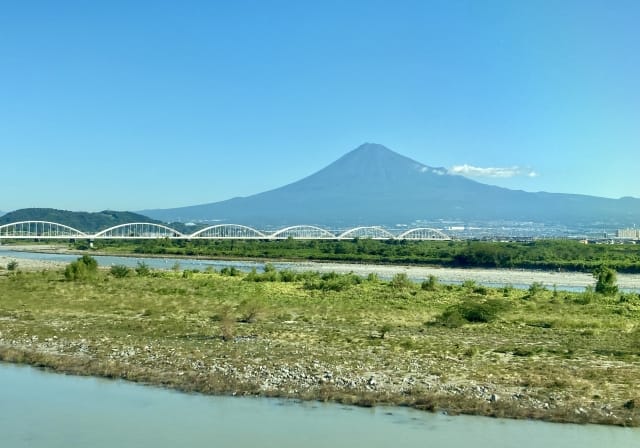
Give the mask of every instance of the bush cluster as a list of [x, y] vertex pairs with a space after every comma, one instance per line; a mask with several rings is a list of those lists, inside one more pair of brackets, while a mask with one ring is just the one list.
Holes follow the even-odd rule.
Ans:
[[136, 267], [135, 270], [137, 275], [142, 276], [148, 276], [151, 274], [151, 270], [149, 266], [144, 262], [138, 262]]
[[429, 275], [428, 278], [423, 281], [421, 285], [421, 289], [423, 290], [430, 291], [434, 291], [438, 289], [438, 281], [437, 277], [433, 275]]
[[7, 270], [10, 271], [16, 271], [18, 268], [18, 263], [16, 260], [12, 260], [8, 262], [7, 266]]
[[124, 278], [130, 275], [131, 271], [127, 266], [123, 265], [115, 265], [111, 266], [110, 271], [111, 275], [117, 278]]
[[68, 281], [85, 280], [94, 277], [97, 272], [98, 264], [95, 258], [88, 255], [84, 255], [65, 267], [64, 276]]
[[437, 318], [436, 322], [448, 327], [457, 327], [469, 323], [488, 323], [497, 319], [501, 313], [509, 309], [510, 305], [508, 301], [501, 299], [489, 299], [480, 301], [468, 299], [460, 303], [449, 307]]
[[[303, 287], [308, 290], [340, 291], [363, 282], [362, 278], [352, 273], [342, 274], [332, 272], [321, 274], [317, 272], [297, 272], [290, 270], [277, 271], [272, 265], [266, 264], [263, 273], [259, 273], [253, 268], [244, 278], [245, 281], [258, 282], [284, 282], [286, 283], [299, 281], [303, 283]], [[377, 282], [377, 276], [371, 276], [369, 281]]]
[[612, 269], [605, 266], [602, 266], [595, 270], [593, 274], [596, 279], [595, 291], [603, 295], [608, 296], [612, 296], [618, 294], [617, 278], [616, 271]]
[[390, 285], [393, 289], [400, 290], [409, 288], [413, 286], [412, 281], [408, 277], [406, 273], [397, 273], [391, 278]]

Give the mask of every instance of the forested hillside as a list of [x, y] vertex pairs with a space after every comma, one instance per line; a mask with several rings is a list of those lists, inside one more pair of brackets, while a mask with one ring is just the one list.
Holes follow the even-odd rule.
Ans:
[[54, 222], [72, 227], [85, 232], [96, 232], [120, 224], [135, 222], [149, 222], [160, 223], [160, 221], [154, 220], [146, 216], [131, 212], [123, 211], [115, 211], [107, 210], [93, 213], [89, 212], [80, 212], [70, 211], [48, 208], [25, 208], [8, 213], [0, 217], [0, 225], [14, 222], [36, 220]]

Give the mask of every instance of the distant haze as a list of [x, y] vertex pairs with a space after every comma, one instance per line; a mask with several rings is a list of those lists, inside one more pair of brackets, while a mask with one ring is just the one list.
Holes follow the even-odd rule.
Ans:
[[401, 155], [379, 144], [365, 143], [319, 171], [294, 183], [255, 195], [212, 203], [169, 209], [144, 210], [139, 213], [164, 221], [185, 221], [216, 220], [257, 226], [299, 224], [315, 224], [332, 226], [387, 225], [425, 220], [460, 220], [489, 221], [496, 220], [527, 221], [573, 225], [597, 221], [621, 225], [640, 222], [640, 199], [628, 198], [612, 199], [581, 195], [525, 192], [484, 184], [451, 172], [445, 168], [429, 166]]

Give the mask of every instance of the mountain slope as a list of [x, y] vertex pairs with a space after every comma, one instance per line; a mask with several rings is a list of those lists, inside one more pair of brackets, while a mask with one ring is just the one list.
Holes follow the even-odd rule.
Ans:
[[623, 223], [640, 221], [640, 199], [626, 198], [617, 200], [579, 195], [544, 193], [531, 193], [483, 184], [458, 175], [449, 174], [446, 169], [430, 167], [396, 153], [381, 145], [367, 143], [350, 152], [321, 170], [301, 180], [279, 188], [247, 197], [231, 199], [215, 203], [163, 210], [147, 210], [142, 213], [160, 220], [217, 220], [255, 225], [319, 224], [337, 226], [405, 223], [421, 219], [508, 220], [566, 223], [601, 221]]

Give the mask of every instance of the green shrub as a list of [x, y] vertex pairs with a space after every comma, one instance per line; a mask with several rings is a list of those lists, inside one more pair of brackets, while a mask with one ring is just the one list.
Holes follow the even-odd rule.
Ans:
[[292, 282], [296, 280], [296, 273], [290, 270], [281, 270], [279, 274], [279, 280], [282, 282]]
[[587, 286], [584, 292], [580, 293], [578, 297], [574, 300], [575, 303], [583, 305], [586, 305], [590, 303], [596, 298], [596, 294], [593, 287], [591, 286]]
[[617, 275], [616, 271], [610, 268], [602, 266], [592, 273], [596, 279], [595, 291], [600, 294], [607, 296], [612, 296], [618, 293], [617, 279]]
[[89, 271], [93, 271], [93, 272], [97, 271], [98, 264], [96, 259], [89, 255], [84, 255], [77, 261], [80, 261], [86, 266]]
[[458, 304], [448, 307], [437, 320], [438, 323], [448, 327], [456, 327], [466, 323], [488, 323], [496, 320], [500, 313], [509, 309], [509, 302], [502, 299], [491, 299], [480, 301], [468, 299]]
[[533, 282], [528, 289], [528, 293], [526, 297], [524, 298], [534, 298], [543, 292], [546, 291], [546, 288], [542, 282]]
[[[254, 267], [244, 278], [245, 281], [262, 282], [293, 282], [302, 278], [306, 278], [306, 275], [300, 274], [288, 269], [278, 272], [271, 264], [266, 264], [264, 268], [264, 272], [259, 275]], [[231, 274], [225, 268], [223, 270], [227, 276]]]
[[482, 285], [478, 285], [473, 288], [472, 292], [476, 294], [483, 295], [487, 295], [489, 292], [488, 288]]
[[411, 281], [408, 277], [406, 273], [398, 273], [393, 276], [390, 282], [390, 286], [394, 289], [405, 289], [410, 287], [413, 285]]
[[16, 260], [12, 260], [8, 262], [7, 266], [7, 270], [10, 271], [16, 271], [18, 268], [18, 263]]
[[462, 288], [469, 290], [473, 290], [477, 287], [477, 283], [473, 280], [466, 280], [461, 283]]
[[509, 297], [511, 294], [515, 289], [512, 284], [505, 284], [501, 290], [503, 294], [503, 297]]
[[68, 281], [85, 280], [93, 277], [97, 272], [98, 265], [96, 260], [92, 257], [88, 255], [84, 255], [75, 261], [66, 266], [64, 273], [65, 277]]
[[151, 274], [151, 270], [148, 265], [144, 262], [140, 261], [142, 262], [138, 262], [136, 267], [135, 270], [138, 276], [148, 276]]
[[449, 328], [456, 328], [460, 327], [468, 322], [461, 314], [459, 310], [455, 307], [450, 307], [441, 314], [436, 320], [437, 323]]
[[251, 269], [251, 271], [247, 274], [246, 274], [243, 280], [246, 281], [250, 281], [255, 282], [260, 281], [260, 277], [255, 267]]
[[304, 286], [303, 284], [304, 289], [311, 290], [336, 291], [341, 291], [350, 287], [361, 283], [362, 279], [358, 276], [352, 273], [344, 274], [340, 274], [332, 272], [322, 274], [319, 278], [316, 276], [305, 277]]
[[378, 274], [374, 273], [369, 273], [366, 278], [367, 282], [374, 283], [378, 283], [380, 280]]
[[79, 242], [75, 242], [73, 246], [73, 249], [78, 250], [87, 250], [91, 249], [91, 247], [89, 243], [85, 241], [77, 241]]
[[263, 272], [260, 276], [260, 277], [259, 281], [272, 282], [278, 282], [280, 278], [279, 272], [274, 269], [268, 269]]
[[438, 286], [438, 281], [437, 277], [433, 275], [429, 275], [428, 278], [423, 281], [421, 285], [421, 289], [424, 290], [429, 291], [433, 291], [437, 290]]
[[123, 265], [115, 265], [111, 266], [110, 271], [111, 275], [117, 278], [124, 278], [130, 275], [131, 271], [127, 266]]
[[239, 276], [242, 272], [233, 266], [230, 267], [224, 267], [220, 272], [221, 275], [234, 277], [235, 276]]
[[483, 302], [468, 301], [463, 303], [460, 309], [461, 314], [467, 321], [472, 322], [486, 323], [494, 321], [498, 317], [499, 313], [507, 309], [508, 307], [508, 302], [498, 299], [491, 299]]
[[619, 298], [619, 302], [621, 303], [625, 303], [640, 304], [640, 294], [636, 293], [629, 292], [627, 293], [621, 293]]

